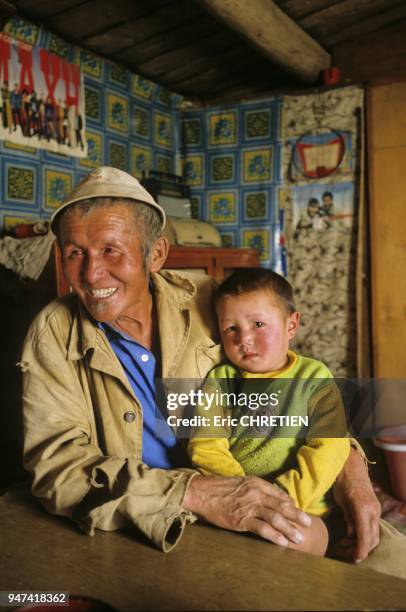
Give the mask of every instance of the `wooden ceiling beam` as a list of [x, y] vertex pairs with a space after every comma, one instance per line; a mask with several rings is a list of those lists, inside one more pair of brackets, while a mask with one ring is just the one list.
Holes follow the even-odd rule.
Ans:
[[321, 70], [331, 65], [331, 56], [313, 39], [307, 34], [291, 19], [284, 13], [270, 0], [207, 0], [198, 0], [199, 4], [205, 8], [216, 17], [241, 34], [248, 42], [265, 56], [304, 82], [313, 83], [317, 80]]

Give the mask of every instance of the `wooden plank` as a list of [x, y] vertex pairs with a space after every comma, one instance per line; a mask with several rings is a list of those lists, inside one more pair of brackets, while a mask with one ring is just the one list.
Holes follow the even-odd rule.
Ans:
[[57, 0], [59, 1], [51, 0], [14, 0], [13, 4], [16, 6], [19, 15], [28, 18], [45, 19], [60, 12], [71, 8], [83, 4], [83, 0]]
[[[374, 150], [392, 147], [399, 147], [406, 146], [406, 115], [405, 111], [406, 89], [406, 82], [380, 87], [374, 87], [371, 92], [373, 97], [372, 101], [373, 113], [371, 117], [371, 121], [373, 129], [373, 144]], [[406, 199], [404, 195], [403, 202]], [[386, 109], [390, 109], [389, 113]]]
[[169, 251], [168, 257], [163, 268], [172, 269], [203, 269], [209, 275], [218, 281], [224, 280], [226, 271], [238, 268], [254, 267], [258, 267], [259, 263], [258, 251], [254, 249], [242, 248], [230, 248], [214, 247], [216, 248], [175, 246], [171, 245]]
[[299, 19], [329, 7], [342, 1], [343, 0], [300, 0], [299, 2], [296, 0], [274, 0], [281, 10], [291, 17], [292, 19], [299, 20]]
[[403, 1], [401, 5], [391, 10], [389, 10], [369, 18], [365, 18], [355, 23], [349, 27], [337, 29], [329, 35], [329, 42], [331, 46], [340, 42], [352, 39], [356, 39], [361, 35], [375, 31], [383, 27], [396, 23], [406, 17], [406, 6]]
[[254, 88], [236, 84], [228, 84], [226, 87], [213, 93], [205, 91], [201, 98], [204, 101], [212, 105], [228, 104], [233, 103], [238, 100], [239, 101], [258, 100], [262, 98], [266, 98], [274, 95], [274, 89], [267, 84], [257, 84]]
[[134, 65], [141, 64], [178, 47], [180, 43], [185, 44], [198, 40], [203, 37], [213, 34], [224, 28], [208, 15], [204, 15], [198, 19], [193, 18], [187, 22], [162, 33], [147, 40], [141, 45], [132, 46], [119, 52], [119, 59], [123, 62], [132, 62]]
[[177, 90], [181, 87], [188, 91], [193, 92], [198, 95], [199, 94], [204, 96], [205, 92], [210, 93], [211, 96], [215, 90], [215, 86], [212, 85], [221, 81], [223, 88], [231, 85], [235, 85], [242, 82], [241, 76], [237, 81], [231, 77], [228, 68], [219, 68], [215, 66], [211, 68], [179, 83], [175, 83], [174, 86]]
[[47, 20], [47, 26], [56, 31], [65, 33], [76, 40], [81, 42], [85, 41], [87, 37], [109, 30], [113, 27], [128, 23], [143, 17], [152, 13], [159, 9], [171, 0], [155, 0], [151, 3], [145, 2], [134, 2], [131, 0], [117, 0], [113, 3], [109, 0], [87, 0], [86, 2], [69, 10], [61, 12]]
[[334, 63], [342, 69], [342, 76], [344, 80], [377, 82], [386, 81], [404, 80], [406, 72], [406, 21], [397, 24], [360, 37], [357, 41], [348, 41], [336, 45], [333, 50]]
[[330, 47], [330, 35], [343, 28], [351, 26], [377, 13], [383, 12], [389, 8], [395, 7], [405, 3], [403, 0], [342, 0], [342, 1], [324, 9], [310, 14], [299, 20], [300, 26], [319, 40], [326, 46]]
[[[372, 317], [374, 368], [374, 376], [385, 378], [404, 378], [406, 374], [406, 362], [404, 358], [404, 348], [406, 344], [406, 276], [403, 272], [406, 268], [406, 220], [404, 167], [406, 167], [406, 123], [404, 117], [404, 103], [406, 92], [406, 83], [373, 87], [369, 91], [368, 107], [370, 176], [370, 208]], [[383, 127], [388, 123], [390, 132], [386, 135]], [[394, 134], [397, 126], [398, 134]]]
[[[201, 69], [190, 76], [181, 80], [172, 76], [173, 87], [177, 88], [182, 87], [204, 91], [205, 89], [212, 94], [227, 87], [231, 84], [236, 85], [251, 86], [257, 82], [270, 84], [273, 79], [266, 76], [272, 73], [272, 66], [262, 58], [257, 62], [250, 55], [244, 54], [240, 47], [234, 47], [222, 54], [222, 60], [228, 60], [224, 63], [220, 62], [212, 64], [210, 68], [205, 70]], [[268, 72], [264, 71], [266, 66]]]
[[83, 44], [97, 52], [107, 55], [113, 55], [124, 49], [141, 43], [166, 31], [172, 27], [176, 27], [191, 18], [201, 14], [201, 9], [193, 2], [188, 2], [188, 0], [176, 0], [175, 4], [172, 2], [161, 9], [149, 15], [114, 26], [101, 33], [83, 39]]
[[292, 88], [292, 84], [289, 80], [289, 76], [282, 77], [278, 72], [271, 68], [268, 72], [266, 80], [261, 79], [260, 75], [256, 75], [253, 71], [248, 70], [242, 75], [227, 78], [219, 79], [212, 86], [201, 83], [199, 90], [194, 86], [194, 92], [199, 93], [200, 97], [210, 104], [231, 103], [245, 99], [257, 99], [276, 95], [281, 90], [284, 94]]
[[274, 0], [275, 4], [290, 17], [296, 20], [308, 15], [309, 14], [314, 13], [323, 9], [342, 2], [342, 0]]
[[[209, 90], [208, 87], [203, 87], [199, 93], [200, 98], [205, 104], [218, 105], [232, 104], [244, 100], [254, 100], [254, 101], [274, 95], [275, 88], [275, 83], [271, 79], [265, 83], [244, 84], [242, 79], [225, 79], [221, 87], [218, 84], [214, 90]], [[198, 91], [195, 87], [195, 93]]]
[[268, 58], [293, 74], [303, 82], [315, 82], [322, 69], [330, 65], [330, 57], [328, 53], [270, 0], [252, 0], [248, 3], [244, 0], [199, 0], [200, 4], [232, 28], [239, 32], [250, 44]]
[[143, 73], [148, 74], [156, 78], [162, 76], [166, 78], [170, 78], [175, 74], [183, 73], [190, 74], [189, 64], [194, 62], [193, 69], [197, 70], [201, 63], [207, 64], [207, 58], [210, 58], [210, 65], [212, 65], [213, 59], [218, 54], [230, 47], [241, 47], [238, 44], [238, 38], [231, 32], [221, 31], [203, 38], [191, 44], [178, 46], [178, 48], [163, 54], [145, 63], [138, 65], [139, 70]]
[[239, 75], [229, 76], [225, 73], [215, 72], [214, 69], [205, 73], [176, 86], [177, 90], [188, 98], [195, 100], [197, 99], [203, 101], [204, 103], [217, 104], [219, 99], [226, 99], [231, 103], [240, 102], [242, 93], [245, 95], [251, 94], [252, 98], [254, 90], [256, 96], [260, 95], [264, 88], [271, 89], [273, 84], [270, 80], [265, 83], [261, 82], [258, 86], [258, 79], [254, 82]]
[[340, 20], [340, 24], [343, 22], [352, 22], [374, 14], [375, 13], [383, 12], [388, 9], [404, 4], [404, 0], [342, 0], [326, 7], [324, 9], [312, 12], [308, 15], [300, 19], [300, 25], [304, 28], [313, 30], [322, 27], [328, 27], [335, 24], [337, 27], [337, 20]]

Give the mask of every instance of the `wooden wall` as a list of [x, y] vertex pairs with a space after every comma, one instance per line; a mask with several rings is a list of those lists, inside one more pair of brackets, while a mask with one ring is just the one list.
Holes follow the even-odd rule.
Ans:
[[406, 378], [406, 174], [406, 81], [384, 85], [371, 86], [368, 95], [368, 139], [371, 235], [372, 325], [374, 372], [376, 377], [397, 378]]

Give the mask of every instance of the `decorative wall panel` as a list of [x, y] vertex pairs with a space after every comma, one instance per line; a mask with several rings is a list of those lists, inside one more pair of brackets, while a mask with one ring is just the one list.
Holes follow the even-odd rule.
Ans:
[[39, 46], [69, 62], [77, 63], [83, 72], [85, 100], [84, 109], [86, 130], [78, 149], [88, 144], [87, 157], [77, 158], [52, 151], [46, 151], [7, 140], [0, 141], [1, 164], [0, 179], [2, 197], [0, 208], [0, 227], [9, 234], [17, 224], [31, 220], [49, 217], [72, 187], [78, 183], [90, 170], [100, 165], [110, 165], [131, 172], [138, 177], [152, 169], [175, 172], [176, 149], [179, 112], [177, 107], [183, 98], [139, 76], [132, 74], [124, 67], [105, 60], [85, 50], [73, 46], [52, 34], [19, 18], [13, 18], [6, 24], [5, 33], [20, 41]]

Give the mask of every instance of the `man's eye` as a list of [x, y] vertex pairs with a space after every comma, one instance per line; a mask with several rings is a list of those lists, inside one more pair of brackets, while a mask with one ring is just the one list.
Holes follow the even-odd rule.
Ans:
[[255, 327], [258, 328], [260, 328], [264, 326], [265, 325], [264, 323], [260, 321], [256, 321], [255, 323]]
[[227, 333], [232, 333], [236, 331], [236, 326], [230, 326], [225, 329], [226, 334]]
[[104, 254], [109, 255], [113, 255], [117, 254], [117, 252], [115, 248], [111, 247], [105, 247], [104, 250]]
[[82, 250], [80, 249], [74, 249], [70, 251], [64, 256], [67, 257], [69, 259], [74, 259], [80, 257], [82, 254]]

